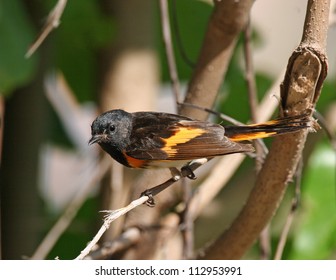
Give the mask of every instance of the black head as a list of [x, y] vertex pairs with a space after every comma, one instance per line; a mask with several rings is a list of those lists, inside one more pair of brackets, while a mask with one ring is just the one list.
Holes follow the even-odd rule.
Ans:
[[96, 143], [100, 144], [104, 150], [112, 148], [112, 147], [120, 149], [128, 144], [132, 128], [132, 115], [122, 110], [111, 110], [113, 111], [108, 111], [97, 117], [93, 122], [91, 126], [91, 133], [92, 137], [89, 141], [89, 145]]

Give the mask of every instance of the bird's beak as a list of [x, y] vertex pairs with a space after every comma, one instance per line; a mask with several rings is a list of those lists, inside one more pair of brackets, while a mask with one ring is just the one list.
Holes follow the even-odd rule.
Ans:
[[98, 134], [97, 135], [93, 135], [90, 140], [89, 139], [88, 145], [90, 145], [94, 144], [98, 142], [102, 139], [102, 135]]

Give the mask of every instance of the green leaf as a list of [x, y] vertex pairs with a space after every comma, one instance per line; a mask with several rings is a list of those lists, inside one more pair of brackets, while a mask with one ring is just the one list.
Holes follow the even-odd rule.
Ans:
[[4, 0], [0, 2], [0, 84], [0, 94], [6, 94], [16, 87], [21, 86], [28, 82], [34, 72], [36, 64], [36, 56], [26, 60], [24, 57], [28, 47], [32, 42], [34, 37], [33, 32], [33, 27], [27, 15], [24, 10], [23, 4], [17, 0]]
[[299, 217], [299, 223], [293, 236], [292, 250], [289, 257], [291, 259], [323, 259], [330, 258], [336, 251], [336, 211], [335, 188], [335, 152], [328, 146], [324, 144], [319, 146], [312, 155], [309, 161], [306, 177], [304, 181], [303, 188], [302, 204]]
[[93, 0], [87, 1], [69, 1], [65, 9], [61, 19], [61, 24], [55, 35], [54, 45], [56, 46], [56, 67], [60, 69], [64, 74], [70, 86], [80, 101], [92, 100], [97, 89], [99, 69], [97, 54], [102, 47], [106, 47], [111, 41], [115, 32], [115, 25], [112, 19], [103, 14], [100, 9], [98, 1]]

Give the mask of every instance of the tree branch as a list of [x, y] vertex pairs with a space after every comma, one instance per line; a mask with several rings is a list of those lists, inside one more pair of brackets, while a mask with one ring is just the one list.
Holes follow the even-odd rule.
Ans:
[[60, 19], [63, 13], [65, 7], [67, 3], [67, 0], [58, 0], [57, 4], [55, 6], [51, 12], [49, 14], [46, 22], [40, 33], [37, 38], [34, 42], [29, 48], [25, 56], [27, 58], [28, 58], [36, 51], [46, 38], [52, 30], [58, 27], [60, 23]]
[[162, 30], [165, 47], [165, 49], [168, 65], [170, 77], [173, 89], [176, 104], [179, 104], [181, 99], [180, 85], [178, 76], [173, 47], [171, 36], [170, 25], [167, 0], [160, 0], [160, 4], [161, 24]]
[[195, 161], [188, 165], [188, 170], [183, 170], [179, 171], [178, 169], [174, 170], [177, 174], [172, 174], [171, 178], [164, 182], [154, 187], [143, 192], [140, 198], [134, 200], [126, 206], [119, 209], [113, 210], [109, 210], [103, 211], [107, 213], [103, 224], [97, 233], [94, 237], [80, 254], [75, 258], [81, 260], [90, 253], [90, 252], [110, 226], [112, 222], [131, 211], [135, 208], [145, 203], [149, 206], [155, 206], [153, 197], [160, 193], [167, 188], [181, 179], [190, 175], [190, 172], [194, 172], [198, 168], [207, 162], [209, 160], [203, 159], [201, 160]]
[[[209, 21], [202, 48], [192, 77], [190, 81], [185, 100], [186, 103], [190, 103], [207, 108], [212, 108], [216, 98], [217, 94], [226, 72], [238, 37], [241, 32], [248, 22], [249, 12], [254, 1], [250, 0], [235, 1], [231, 0], [225, 0], [221, 1], [215, 1], [215, 5], [213, 13]], [[206, 119], [207, 113], [188, 107], [183, 107], [180, 113], [184, 115], [198, 119]]]
[[[254, 187], [244, 207], [230, 228], [223, 234], [210, 246], [206, 250], [203, 257], [207, 259], [239, 259], [254, 242], [262, 230], [272, 217], [281, 201], [287, 186], [294, 174], [304, 146], [308, 131], [304, 130], [299, 132], [282, 136], [275, 139]], [[325, 52], [330, 1], [309, 0], [308, 3], [303, 35], [301, 43], [289, 60], [285, 78], [281, 88], [282, 106], [282, 112], [286, 115], [294, 115], [313, 109], [320, 93], [322, 85], [327, 73], [327, 65]]]

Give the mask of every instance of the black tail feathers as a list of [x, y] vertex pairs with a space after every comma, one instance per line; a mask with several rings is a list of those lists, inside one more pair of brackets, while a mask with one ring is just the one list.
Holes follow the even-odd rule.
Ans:
[[299, 115], [297, 116], [285, 117], [272, 120], [263, 123], [241, 126], [225, 126], [225, 136], [234, 141], [242, 141], [270, 137], [283, 134], [295, 132], [303, 129], [310, 128], [313, 130], [317, 129], [318, 125], [309, 115]]

